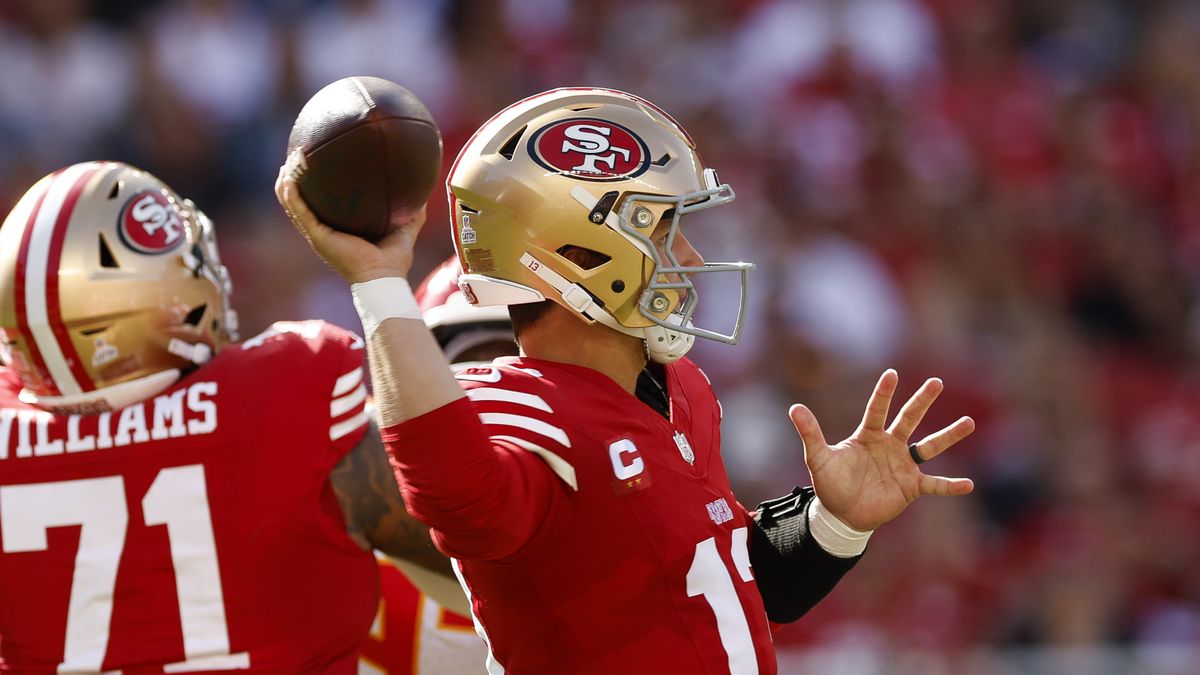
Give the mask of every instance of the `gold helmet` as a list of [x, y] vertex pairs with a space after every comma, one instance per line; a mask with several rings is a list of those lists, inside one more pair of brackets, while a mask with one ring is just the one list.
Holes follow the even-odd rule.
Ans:
[[236, 316], [229, 304], [231, 281], [219, 258], [212, 223], [201, 212], [152, 175], [117, 162], [90, 162], [73, 165], [44, 177], [25, 193], [0, 228], [0, 347], [5, 362], [15, 370], [23, 384], [21, 399], [43, 408], [61, 412], [96, 412], [121, 407], [158, 393], [178, 379], [183, 371], [204, 362], [236, 337]]
[[[510, 305], [552, 299], [584, 319], [645, 340], [648, 357], [659, 363], [673, 362], [688, 351], [695, 336], [735, 344], [742, 329], [750, 263], [707, 263], [702, 266], [682, 266], [674, 256], [672, 248], [682, 215], [732, 202], [735, 192], [701, 164], [692, 139], [671, 117], [648, 101], [620, 91], [590, 88], [563, 88], [537, 94], [500, 112], [480, 128], [458, 156], [447, 181], [454, 241], [464, 272], [459, 282], [468, 300], [477, 305]], [[699, 296], [688, 275], [703, 272], [738, 272], [741, 276], [741, 302], [729, 334], [691, 325]], [[563, 255], [573, 248], [596, 252], [598, 264], [585, 269]], [[669, 225], [664, 254], [660, 254], [650, 236], [662, 220]]]

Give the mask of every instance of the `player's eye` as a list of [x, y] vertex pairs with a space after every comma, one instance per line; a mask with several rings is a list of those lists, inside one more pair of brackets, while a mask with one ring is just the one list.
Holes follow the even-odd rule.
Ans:
[[668, 235], [673, 221], [674, 210], [672, 209], [667, 211], [660, 217], [659, 221], [651, 235], [651, 240], [656, 243], [660, 243], [664, 242]]

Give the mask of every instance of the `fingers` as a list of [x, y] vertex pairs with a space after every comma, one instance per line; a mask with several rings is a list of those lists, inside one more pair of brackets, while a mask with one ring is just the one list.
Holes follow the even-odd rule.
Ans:
[[942, 381], [937, 378], [927, 379], [921, 387], [903, 406], [888, 431], [901, 439], [907, 439], [920, 423], [932, 404], [944, 388]]
[[285, 212], [296, 228], [307, 234], [310, 229], [310, 220], [315, 222], [315, 218], [301, 196], [294, 180], [290, 178], [281, 178], [276, 185], [276, 195]]
[[965, 478], [951, 478], [921, 474], [919, 484], [919, 493], [923, 496], [956, 496], [968, 494], [973, 491], [973, 481]]
[[898, 376], [895, 370], [888, 368], [880, 377], [868, 402], [862, 423], [863, 429], [883, 430], [886, 422], [891, 400], [898, 383]]
[[280, 168], [274, 188], [277, 199], [292, 223], [302, 235], [311, 240], [314, 234], [319, 234], [322, 229], [327, 229], [313, 213], [301, 195], [296, 181], [299, 174], [303, 172], [304, 162], [303, 154], [298, 150], [292, 153]]
[[424, 224], [426, 220], [427, 210], [427, 205], [423, 204], [418, 208], [408, 211], [395, 211], [390, 215], [393, 231], [401, 229], [420, 229]]
[[963, 417], [952, 424], [926, 437], [916, 444], [918, 452], [925, 461], [932, 459], [953, 445], [970, 435], [975, 429], [975, 423], [971, 417]]
[[829, 449], [819, 425], [811, 410], [801, 404], [795, 404], [789, 410], [789, 415], [804, 444], [805, 460], [810, 469], [813, 470], [825, 461]]

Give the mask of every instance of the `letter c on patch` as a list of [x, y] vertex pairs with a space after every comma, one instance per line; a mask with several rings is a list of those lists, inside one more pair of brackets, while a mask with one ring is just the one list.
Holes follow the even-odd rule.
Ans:
[[609, 453], [615, 477], [620, 480], [626, 480], [644, 472], [644, 463], [635, 444], [630, 439], [621, 439], [609, 445]]

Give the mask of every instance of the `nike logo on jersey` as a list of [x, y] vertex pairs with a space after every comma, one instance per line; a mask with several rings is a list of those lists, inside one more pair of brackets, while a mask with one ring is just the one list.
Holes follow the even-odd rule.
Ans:
[[456, 373], [455, 377], [460, 380], [472, 381], [486, 383], [497, 383], [501, 378], [501, 374], [498, 369], [488, 366], [467, 368]]

